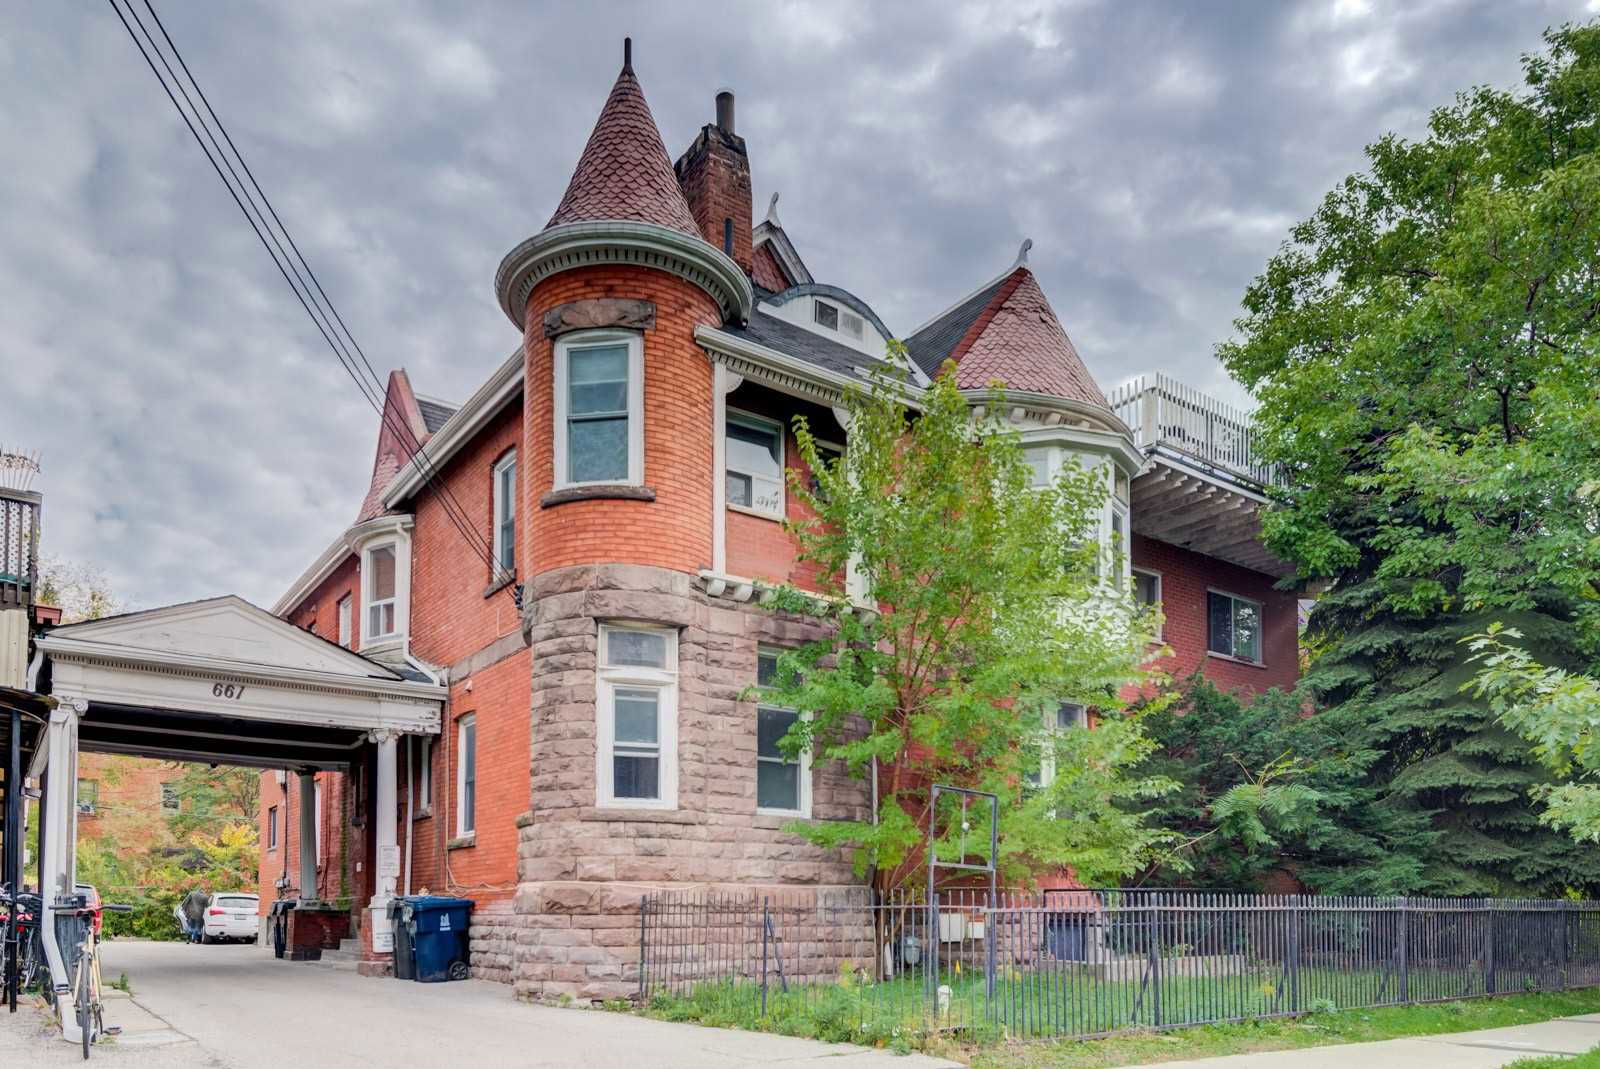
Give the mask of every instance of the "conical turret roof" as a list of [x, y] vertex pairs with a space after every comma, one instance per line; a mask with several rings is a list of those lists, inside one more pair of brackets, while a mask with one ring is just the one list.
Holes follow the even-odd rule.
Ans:
[[546, 228], [581, 221], [629, 221], [653, 223], [699, 237], [700, 235], [630, 61], [626, 61], [599, 116], [564, 195]]

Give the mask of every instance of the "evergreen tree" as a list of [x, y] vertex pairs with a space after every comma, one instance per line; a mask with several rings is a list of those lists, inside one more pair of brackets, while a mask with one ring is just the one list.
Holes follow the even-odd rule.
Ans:
[[1600, 600], [1593, 597], [1600, 545], [1594, 538], [1594, 435], [1583, 434], [1566, 401], [1600, 391], [1600, 286], [1600, 26], [1551, 31], [1546, 52], [1524, 58], [1526, 87], [1521, 93], [1480, 86], [1433, 114], [1423, 139], [1384, 138], [1367, 149], [1371, 168], [1337, 186], [1248, 289], [1238, 340], [1218, 350], [1230, 370], [1257, 393], [1262, 451], [1285, 467], [1290, 484], [1263, 524], [1271, 547], [1329, 590], [1311, 616], [1310, 635], [1322, 650], [1305, 684], [1327, 708], [1318, 715], [1356, 750], [1374, 752], [1363, 782], [1395, 814], [1428, 819], [1434, 831], [1411, 890], [1443, 894], [1544, 893], [1595, 886], [1600, 872], [1574, 848], [1539, 827], [1534, 796], [1549, 779], [1526, 743], [1501, 727], [1487, 699], [1460, 689], [1474, 674], [1461, 641], [1497, 621], [1514, 623], [1522, 648], [1544, 665], [1594, 664], [1600, 648]]

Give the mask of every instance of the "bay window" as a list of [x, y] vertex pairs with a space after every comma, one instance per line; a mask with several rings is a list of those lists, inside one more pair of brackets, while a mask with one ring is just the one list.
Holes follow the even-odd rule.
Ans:
[[560, 338], [555, 347], [555, 471], [557, 488], [596, 484], [643, 484], [643, 378], [642, 339], [638, 334], [619, 332], [585, 332]]
[[677, 808], [677, 638], [675, 630], [605, 625], [600, 627], [596, 692], [597, 718], [597, 804], [602, 806], [671, 809]]
[[393, 542], [372, 546], [366, 550], [363, 571], [365, 579], [367, 619], [363, 641], [372, 641], [397, 635], [397, 588], [396, 551]]
[[1208, 652], [1256, 663], [1261, 663], [1261, 607], [1259, 603], [1224, 592], [1212, 590], [1207, 592], [1207, 614]]

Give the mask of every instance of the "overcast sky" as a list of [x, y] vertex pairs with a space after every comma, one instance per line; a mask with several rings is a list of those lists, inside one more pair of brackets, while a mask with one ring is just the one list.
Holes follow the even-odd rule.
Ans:
[[[1474, 83], [1511, 84], [1545, 26], [1594, 16], [1599, 2], [1211, 3], [836, 3], [440, 4], [314, 0], [157, 4], [176, 42], [380, 374], [404, 365], [417, 391], [459, 402], [517, 345], [518, 334], [493, 303], [492, 276], [502, 255], [549, 219], [620, 64], [622, 36], [633, 35], [635, 67], [669, 149], [676, 156], [712, 116], [715, 89], [733, 87], [754, 173], [757, 220], [777, 190], [784, 224], [816, 277], [857, 292], [901, 335], [1007, 266], [1025, 236], [1041, 283], [1103, 388], [1155, 368], [1237, 401], [1211, 351], [1229, 333], [1242, 291], [1284, 237], [1383, 131], [1419, 132], [1429, 109]], [[106, 4], [0, 2], [0, 444], [43, 451], [47, 553], [100, 566], [123, 601], [138, 608], [233, 591], [267, 606], [354, 517], [369, 476], [377, 422], [294, 301]]]

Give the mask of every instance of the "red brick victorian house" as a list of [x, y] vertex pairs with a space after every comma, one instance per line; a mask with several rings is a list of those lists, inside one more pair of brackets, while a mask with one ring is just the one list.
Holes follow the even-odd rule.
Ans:
[[[785, 491], [783, 469], [799, 465], [790, 420], [804, 413], [819, 440], [848, 448], [841, 392], [893, 356], [890, 329], [864, 299], [813, 277], [772, 206], [754, 224], [750, 162], [729, 93], [674, 165], [629, 63], [625, 62], [550, 223], [507, 254], [495, 277], [496, 296], [521, 340], [472, 397], [455, 406], [415, 394], [403, 370], [391, 376], [370, 489], [355, 519], [277, 602], [276, 614], [400, 670], [444, 682], [450, 691], [441, 735], [375, 741], [348, 771], [263, 776], [262, 901], [301, 896], [349, 908], [373, 966], [385, 960], [382, 924], [362, 908], [392, 892], [454, 893], [474, 898], [473, 970], [532, 996], [612, 997], [633, 989], [641, 892], [694, 885], [834, 889], [854, 884], [848, 860], [782, 832], [795, 816], [824, 820], [865, 815], [862, 787], [828, 764], [785, 760], [772, 744], [794, 715], [740, 700], [773, 652], [817, 636], [817, 623], [772, 615], [751, 603], [760, 580], [814, 584], [779, 521], [801, 508]], [[904, 336], [910, 381], [923, 386], [948, 361], [977, 406], [997, 380], [1041, 480], [1072, 457], [1103, 471], [1110, 491], [1100, 532], [1140, 598], [1163, 603], [1173, 674], [1202, 671], [1222, 686], [1255, 692], [1297, 677], [1296, 598], [1272, 587], [1284, 568], [1260, 547], [1257, 514], [1267, 473], [1252, 463], [1246, 418], [1159, 375], [1106, 395], [1088, 372], [1025, 260], [1018, 261]], [[399, 811], [398, 857], [379, 855], [370, 817], [377, 798], [394, 798]], [[468, 546], [455, 522], [464, 519], [492, 550], [493, 564]]]

